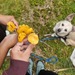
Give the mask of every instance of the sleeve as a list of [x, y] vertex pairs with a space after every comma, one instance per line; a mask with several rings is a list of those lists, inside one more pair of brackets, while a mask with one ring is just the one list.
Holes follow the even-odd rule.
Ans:
[[4, 71], [2, 75], [26, 75], [27, 69], [28, 71], [29, 62], [22, 61], [18, 60], [13, 60], [11, 59], [10, 63], [10, 67], [5, 71]]

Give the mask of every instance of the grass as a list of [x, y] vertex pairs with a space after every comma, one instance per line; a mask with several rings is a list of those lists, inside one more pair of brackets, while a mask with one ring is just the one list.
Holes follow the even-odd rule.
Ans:
[[[53, 33], [53, 28], [56, 23], [61, 20], [64, 20], [67, 15], [71, 13], [74, 13], [75, 11], [75, 0], [21, 0], [23, 1], [19, 0], [0, 0], [0, 14], [10, 15], [14, 15], [17, 20], [20, 23], [18, 24], [22, 24], [24, 23], [29, 25], [34, 28], [35, 32], [38, 34], [40, 39], [46, 34]], [[73, 68], [72, 62], [70, 60], [70, 56], [74, 48], [75, 47], [70, 46], [66, 46], [59, 40], [53, 40], [49, 41], [45, 41], [45, 43], [41, 43], [40, 41], [35, 50], [35, 54], [36, 53], [40, 51], [40, 54], [44, 57], [48, 58], [52, 56], [57, 56], [59, 60], [58, 61], [56, 64], [46, 63], [45, 62], [46, 69], [52, 70], [66, 68]], [[70, 70], [59, 72], [58, 71], [59, 75], [73, 75], [75, 74], [75, 70], [73, 69], [74, 70]], [[6, 59], [3, 65], [1, 70], [0, 71], [0, 75], [1, 75], [4, 70], [9, 66], [9, 62], [8, 59]], [[74, 25], [75, 23], [75, 17], [72, 22]]]

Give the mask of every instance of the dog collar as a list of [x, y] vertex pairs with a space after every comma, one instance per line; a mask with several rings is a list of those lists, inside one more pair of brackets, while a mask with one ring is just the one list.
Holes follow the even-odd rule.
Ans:
[[57, 38], [61, 38], [65, 40], [66, 42], [67, 36], [71, 33], [69, 33], [63, 37], [61, 35], [60, 37], [57, 33], [55, 34], [59, 37]]

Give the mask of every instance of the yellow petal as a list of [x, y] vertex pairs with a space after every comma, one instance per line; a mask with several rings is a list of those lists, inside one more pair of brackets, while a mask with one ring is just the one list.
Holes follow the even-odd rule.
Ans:
[[18, 36], [18, 41], [21, 42], [23, 41], [26, 36], [26, 34], [24, 33], [20, 33]]
[[38, 35], [34, 33], [32, 33], [28, 35], [28, 41], [32, 44], [38, 44], [39, 40]]
[[7, 25], [7, 29], [9, 32], [13, 32], [16, 28], [15, 24], [12, 22], [8, 22]]
[[31, 28], [29, 28], [26, 32], [27, 35], [35, 31]]
[[22, 26], [21, 24], [17, 30], [17, 32], [18, 34], [23, 32], [26, 33], [29, 28], [29, 27], [30, 26], [26, 25], [23, 24]]

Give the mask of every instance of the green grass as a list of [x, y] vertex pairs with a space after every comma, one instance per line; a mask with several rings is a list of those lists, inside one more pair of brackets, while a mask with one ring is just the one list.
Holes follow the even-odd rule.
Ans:
[[[18, 24], [22, 24], [24, 23], [29, 25], [34, 28], [35, 31], [38, 35], [39, 33], [39, 38], [41, 39], [46, 34], [53, 33], [53, 28], [56, 23], [61, 20], [64, 20], [66, 16], [70, 14], [70, 13], [74, 13], [75, 11], [75, 0], [21, 0], [23, 1], [19, 0], [0, 0], [0, 14], [13, 15], [14, 15], [17, 20], [20, 23]], [[39, 42], [39, 43], [36, 48], [35, 51], [35, 52], [41, 50], [41, 54], [42, 56], [47, 58], [55, 55], [56, 56], [57, 56], [59, 60], [58, 61], [55, 65], [54, 65], [50, 63], [45, 63], [46, 69], [52, 70], [57, 69], [68, 68], [72, 68], [73, 66], [71, 61], [70, 60], [70, 56], [74, 48], [74, 47], [69, 46], [65, 46], [60, 40], [52, 40], [50, 41], [45, 41], [46, 44]], [[75, 70], [73, 69], [74, 70], [69, 70], [61, 72], [59, 72], [59, 75], [73, 75], [75, 74]], [[9, 61], [6, 60], [8, 59], [6, 59], [3, 65], [1, 70], [0, 71], [0, 75], [1, 75], [4, 70], [7, 69], [8, 65], [9, 67]], [[75, 23], [75, 17], [72, 22], [74, 25]]]

